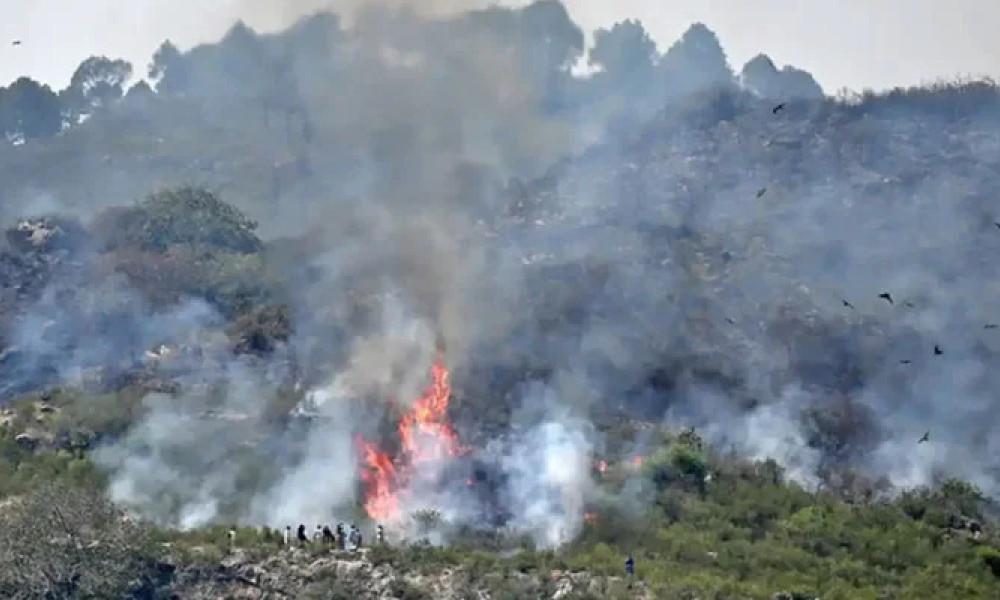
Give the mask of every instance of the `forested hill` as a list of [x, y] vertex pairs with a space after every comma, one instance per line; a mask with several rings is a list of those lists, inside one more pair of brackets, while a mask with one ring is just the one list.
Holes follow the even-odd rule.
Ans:
[[[55, 92], [24, 77], [0, 90], [0, 411], [0, 596], [34, 597], [388, 597], [943, 598], [994, 598], [1000, 561], [995, 525], [1000, 487], [999, 283], [1000, 89], [991, 81], [954, 81], [910, 89], [826, 96], [810, 74], [762, 55], [735, 69], [712, 30], [696, 23], [670, 47], [658, 48], [635, 20], [596, 32], [592, 48], [559, 1], [541, 0], [521, 9], [493, 8], [433, 18], [385, 8], [366, 8], [346, 27], [335, 14], [316, 14], [279, 33], [261, 35], [238, 23], [219, 41], [182, 51], [165, 41], [146, 68], [103, 57], [86, 58], [66, 88]], [[370, 541], [376, 523], [388, 524], [389, 544], [361, 555], [335, 553], [321, 544], [282, 548], [285, 526], [358, 522]], [[630, 553], [637, 563], [634, 582], [621, 571]]]
[[[713, 32], [698, 24], [662, 54], [638, 22], [629, 21], [598, 33], [595, 48], [585, 52], [582, 32], [558, 2], [546, 0], [520, 10], [494, 8], [436, 21], [371, 8], [348, 30], [334, 14], [318, 14], [278, 34], [260, 35], [239, 23], [220, 41], [181, 52], [167, 40], [146, 66], [98, 56], [83, 61], [66, 88], [55, 92], [25, 77], [0, 90], [0, 125], [10, 145], [2, 145], [3, 206], [8, 218], [32, 207], [66, 208], [87, 216], [95, 207], [127, 203], [164, 184], [195, 183], [219, 191], [270, 229], [296, 231], [284, 214], [311, 215], [318, 197], [357, 198], [400, 181], [431, 177], [440, 170], [451, 180], [460, 168], [468, 187], [450, 193], [487, 193], [479, 188], [512, 175], [534, 177], [560, 157], [580, 150], [601, 137], [609, 124], [640, 123], [671, 101], [705, 88], [742, 86], [763, 96], [821, 98], [821, 90], [808, 74], [789, 68], [780, 71], [766, 56], [753, 60], [739, 77], [732, 71]], [[582, 61], [598, 72], [590, 77], [573, 76], [568, 67]]]

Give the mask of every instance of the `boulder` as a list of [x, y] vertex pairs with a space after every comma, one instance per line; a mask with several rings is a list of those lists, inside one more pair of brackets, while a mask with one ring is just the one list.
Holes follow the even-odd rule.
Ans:
[[18, 434], [15, 438], [15, 442], [25, 450], [32, 451], [39, 445], [39, 439], [35, 436], [26, 432]]

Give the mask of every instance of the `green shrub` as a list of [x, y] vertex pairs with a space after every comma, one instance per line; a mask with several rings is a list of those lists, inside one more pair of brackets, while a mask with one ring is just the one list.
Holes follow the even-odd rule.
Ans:
[[1000, 551], [996, 548], [984, 546], [977, 549], [978, 554], [982, 561], [988, 566], [995, 577], [1000, 578]]
[[12, 432], [0, 430], [0, 499], [10, 496], [24, 493], [46, 484], [62, 483], [67, 484], [71, 483], [90, 489], [101, 489], [105, 482], [103, 477], [89, 460], [79, 457], [68, 451], [45, 451], [31, 452], [19, 446], [14, 440]]
[[433, 597], [428, 593], [416, 587], [412, 584], [400, 578], [395, 578], [390, 586], [390, 590], [394, 598], [401, 600], [429, 600]]
[[643, 465], [643, 470], [660, 489], [673, 484], [683, 483], [701, 489], [704, 484], [704, 478], [708, 471], [707, 464], [707, 457], [703, 451], [686, 444], [675, 444], [668, 447], [661, 448], [646, 460]]
[[202, 188], [180, 187], [155, 193], [135, 207], [109, 210], [99, 217], [96, 227], [108, 250], [124, 247], [134, 247], [145, 251], [164, 252], [173, 245], [186, 245], [198, 248], [207, 248], [243, 254], [259, 252], [264, 246], [254, 232], [258, 225], [247, 218], [236, 208], [220, 200], [211, 192]]

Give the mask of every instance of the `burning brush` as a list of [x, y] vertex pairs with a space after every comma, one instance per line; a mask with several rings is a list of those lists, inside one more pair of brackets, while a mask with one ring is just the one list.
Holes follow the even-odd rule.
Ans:
[[451, 396], [450, 375], [440, 354], [431, 369], [431, 384], [424, 393], [400, 419], [397, 426], [400, 448], [397, 456], [392, 457], [378, 446], [359, 435], [356, 439], [362, 463], [361, 477], [364, 485], [364, 508], [371, 519], [381, 522], [398, 522], [401, 516], [401, 494], [422, 470], [445, 466], [453, 459], [465, 453], [447, 415]]

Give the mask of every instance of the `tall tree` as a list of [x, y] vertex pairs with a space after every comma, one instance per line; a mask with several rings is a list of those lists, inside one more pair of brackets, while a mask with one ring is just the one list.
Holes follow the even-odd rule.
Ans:
[[616, 24], [610, 29], [600, 29], [595, 32], [594, 46], [590, 52], [589, 59], [591, 66], [599, 67], [613, 79], [619, 79], [637, 74], [648, 74], [652, 69], [658, 52], [655, 44], [639, 21], [627, 20]]
[[26, 77], [21, 77], [8, 88], [0, 88], [0, 129], [4, 135], [19, 135], [26, 139], [40, 138], [54, 135], [61, 130], [62, 123], [60, 102], [57, 96], [49, 87]]
[[689, 28], [682, 37], [670, 47], [661, 60], [658, 67], [670, 95], [679, 96], [721, 86], [729, 86], [735, 84], [735, 79], [724, 52], [715, 33], [701, 23], [696, 23]]
[[119, 59], [113, 60], [103, 56], [93, 56], [83, 61], [73, 74], [69, 87], [62, 92], [64, 105], [71, 114], [87, 114], [95, 108], [105, 106], [121, 98], [124, 92], [124, 86], [132, 76], [132, 66], [129, 62]]
[[786, 66], [779, 71], [772, 60], [766, 55], [760, 54], [746, 63], [740, 74], [740, 81], [745, 87], [760, 96], [767, 98], [796, 99], [822, 99], [824, 95], [822, 89], [810, 73], [791, 66]]
[[584, 38], [582, 30], [573, 22], [563, 4], [556, 0], [538, 0], [519, 11], [520, 44], [526, 61], [525, 68], [530, 77], [543, 91], [544, 104], [551, 109], [566, 103], [566, 88], [571, 78], [569, 70], [584, 50]]
[[155, 52], [148, 68], [148, 77], [157, 84], [157, 91], [164, 93], [177, 93], [187, 85], [187, 80], [184, 62], [184, 57], [178, 48], [169, 40], [165, 40]]

